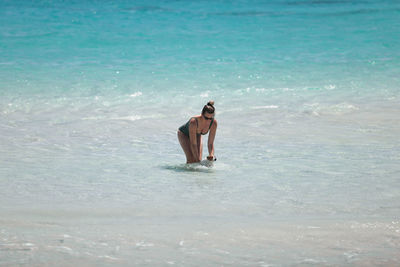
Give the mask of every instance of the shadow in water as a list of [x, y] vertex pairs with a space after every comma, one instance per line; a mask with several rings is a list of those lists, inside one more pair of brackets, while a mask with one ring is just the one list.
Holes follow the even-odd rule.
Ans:
[[171, 165], [167, 165], [161, 166], [161, 168], [178, 172], [197, 172], [210, 173], [214, 172], [213, 166], [212, 164], [208, 165], [206, 165], [198, 163], [192, 163], [190, 164], [183, 164]]

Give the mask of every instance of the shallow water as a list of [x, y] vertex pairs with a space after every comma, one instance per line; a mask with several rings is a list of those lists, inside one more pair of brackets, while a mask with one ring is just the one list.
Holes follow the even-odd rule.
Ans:
[[[399, 2], [393, 1], [277, 1], [187, 1], [105, 2], [89, 1], [82, 3], [10, 1], [0, 3], [0, 265], [9, 266], [106, 266], [110, 265], [247, 266], [338, 266], [396, 266], [399, 262], [400, 219], [400, 167], [399, 50]], [[210, 98], [216, 101], [218, 128], [215, 144], [217, 160], [212, 168], [184, 164], [185, 158], [176, 136], [177, 128], [199, 112]]]

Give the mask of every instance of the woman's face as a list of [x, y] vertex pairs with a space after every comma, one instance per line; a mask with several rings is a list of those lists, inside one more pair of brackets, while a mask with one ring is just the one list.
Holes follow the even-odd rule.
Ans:
[[203, 118], [207, 120], [210, 120], [214, 118], [214, 114], [211, 114], [207, 112], [206, 111], [203, 115], [202, 113]]

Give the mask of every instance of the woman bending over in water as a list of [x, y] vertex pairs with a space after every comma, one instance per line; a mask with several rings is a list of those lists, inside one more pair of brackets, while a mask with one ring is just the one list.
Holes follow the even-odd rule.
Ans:
[[207, 157], [208, 160], [215, 160], [214, 155], [214, 141], [216, 133], [217, 127], [217, 122], [214, 118], [215, 112], [214, 101], [209, 101], [203, 108], [201, 115], [198, 115], [190, 118], [188, 122], [180, 127], [178, 131], [178, 138], [181, 146], [186, 156], [187, 163], [191, 163], [200, 162], [202, 159], [202, 135], [209, 133], [208, 140], [208, 150], [209, 154]]

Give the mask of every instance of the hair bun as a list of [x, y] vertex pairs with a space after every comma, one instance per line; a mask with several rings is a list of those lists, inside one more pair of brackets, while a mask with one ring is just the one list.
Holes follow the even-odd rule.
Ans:
[[207, 105], [214, 106], [214, 102], [215, 101], [211, 100], [207, 103]]

